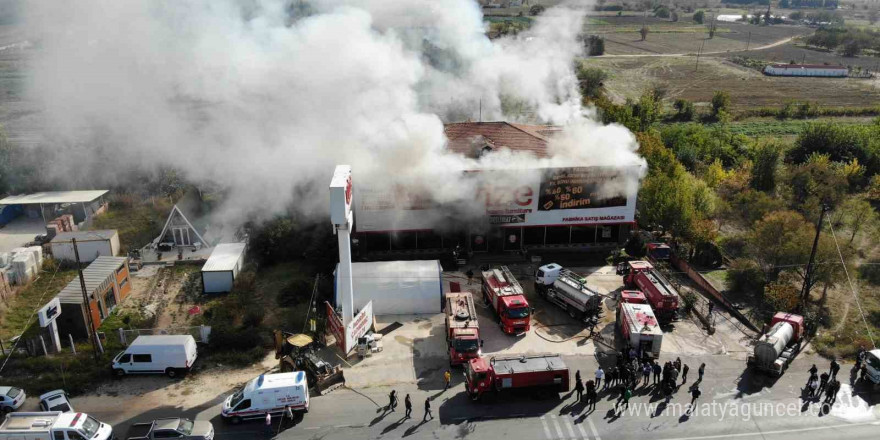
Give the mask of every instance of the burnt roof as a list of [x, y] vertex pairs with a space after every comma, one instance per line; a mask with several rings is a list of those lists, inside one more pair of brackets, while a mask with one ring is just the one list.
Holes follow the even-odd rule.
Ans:
[[539, 157], [548, 157], [547, 146], [549, 139], [561, 129], [555, 126], [519, 124], [504, 122], [464, 122], [446, 124], [444, 128], [448, 141], [448, 150], [473, 158], [479, 157], [481, 151], [487, 147], [492, 150], [507, 148], [514, 151], [521, 151], [530, 152]]

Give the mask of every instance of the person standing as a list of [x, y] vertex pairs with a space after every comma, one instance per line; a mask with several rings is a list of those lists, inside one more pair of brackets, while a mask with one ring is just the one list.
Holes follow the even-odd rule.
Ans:
[[575, 378], [577, 382], [581, 380], [581, 375], [579, 370], [576, 370]]
[[273, 434], [271, 413], [267, 412], [266, 414], [265, 421], [265, 430], [267, 434], [272, 435]]
[[660, 381], [660, 377], [662, 369], [658, 362], [654, 362], [652, 367], [653, 369], [653, 382], [655, 385]]
[[597, 393], [595, 389], [587, 391], [588, 407], [589, 408], [595, 410], [596, 403], [597, 401]]
[[412, 405], [411, 398], [409, 394], [406, 394], [405, 399], [405, 419], [409, 419], [411, 416], [412, 409]]
[[821, 395], [823, 391], [825, 391], [827, 387], [829, 379], [829, 374], [825, 372], [823, 372], [820, 376], [820, 381], [818, 391], [819, 395]]
[[701, 391], [698, 386], [695, 385], [692, 389], [691, 392], [692, 396], [692, 400], [690, 404], [690, 407], [688, 411], [689, 412], [693, 411], [695, 404], [697, 400], [700, 396], [701, 395]]
[[288, 427], [292, 427], [294, 424], [294, 415], [291, 406], [287, 405], [285, 408], [285, 418], [287, 419]]
[[665, 401], [667, 405], [670, 401], [672, 395], [673, 387], [668, 381], [664, 381], [662, 384], [663, 394], [665, 397]]
[[600, 386], [601, 388], [602, 380], [604, 377], [604, 371], [600, 365], [597, 369], [595, 373], [595, 382], [598, 390]]
[[606, 388], [609, 386], [613, 387], [616, 383], [617, 379], [618, 371], [616, 367], [612, 367], [609, 371], [609, 377], [607, 382], [606, 383]]
[[702, 382], [704, 376], [706, 364], [702, 362], [698, 370], [698, 382]]
[[830, 369], [829, 371], [831, 380], [832, 379], [836, 379], [836, 375], [838, 372], [840, 368], [840, 364], [836, 361], [836, 358], [833, 358], [830, 365]]
[[451, 379], [451, 372], [448, 370], [446, 370], [444, 374], [444, 378], [445, 382], [444, 391], [449, 388], [450, 383]]
[[682, 366], [682, 362], [680, 358], [681, 357], [677, 357], [673, 364], [674, 368], [677, 370], [681, 371]]
[[473, 280], [474, 274], [473, 270], [470, 267], [466, 273], [466, 274], [468, 278], [468, 284], [472, 284]]
[[687, 375], [689, 370], [689, 366], [686, 364], [684, 364], [682, 370], [682, 374], [683, 384], [687, 382]]
[[575, 390], [577, 395], [577, 400], [579, 403], [582, 399], [584, 388], [584, 386], [579, 376], [576, 380]]
[[396, 390], [392, 390], [389, 395], [389, 403], [388, 407], [391, 412], [394, 412], [397, 404], [397, 401]]
[[425, 401], [425, 414], [423, 418], [423, 422], [427, 420], [429, 417], [432, 421], [433, 420], [433, 416], [431, 412], [430, 397], [428, 397]]
[[628, 407], [629, 401], [632, 396], [632, 391], [630, 387], [626, 387], [626, 388], [623, 394], [622, 406], [628, 409]]

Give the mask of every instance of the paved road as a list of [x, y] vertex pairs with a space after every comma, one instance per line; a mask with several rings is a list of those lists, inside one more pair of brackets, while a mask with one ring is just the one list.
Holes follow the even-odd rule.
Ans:
[[[588, 411], [569, 394], [556, 399], [539, 400], [529, 396], [513, 396], [492, 404], [471, 403], [464, 395], [461, 372], [455, 372], [455, 386], [444, 392], [436, 379], [396, 387], [402, 404], [395, 413], [384, 411], [389, 388], [342, 389], [311, 400], [311, 410], [298, 425], [271, 436], [266, 433], [262, 422], [247, 422], [235, 427], [223, 423], [218, 416], [222, 395], [202, 407], [184, 411], [170, 406], [126, 419], [120, 417], [125, 411], [125, 401], [119, 403], [118, 410], [89, 411], [89, 401], [75, 402], [78, 410], [88, 412], [116, 427], [121, 437], [130, 423], [165, 416], [184, 416], [213, 421], [219, 439], [279, 438], [284, 439], [336, 439], [369, 438], [457, 439], [472, 436], [482, 439], [599, 440], [629, 439], [649, 435], [652, 440], [718, 439], [725, 438], [824, 439], [844, 434], [848, 439], [875, 439], [880, 428], [880, 409], [865, 402], [877, 402], [877, 395], [862, 390], [853, 397], [847, 385], [839, 395], [838, 405], [823, 414], [818, 404], [803, 403], [799, 398], [799, 391], [806, 377], [804, 372], [813, 361], [824, 367], [825, 361], [803, 355], [781, 379], [774, 381], [762, 376], [743, 375], [743, 362], [726, 355], [681, 358], [692, 367], [688, 383], [681, 387], [668, 408], [657, 407], [661, 400], [650, 387], [637, 389], [628, 410], [614, 415], [617, 392], [603, 394], [595, 411]], [[707, 374], [701, 385], [703, 393], [696, 410], [690, 415], [683, 413], [690, 398], [686, 388], [696, 379], [695, 368], [700, 362], [707, 362]], [[597, 364], [595, 357], [578, 356], [564, 358], [572, 370], [580, 369], [584, 378], [591, 377]], [[414, 404], [413, 419], [404, 421], [402, 403], [405, 393], [412, 394]], [[424, 399], [431, 397], [434, 419], [422, 423]], [[842, 374], [846, 382], [848, 370], [845, 365]]]

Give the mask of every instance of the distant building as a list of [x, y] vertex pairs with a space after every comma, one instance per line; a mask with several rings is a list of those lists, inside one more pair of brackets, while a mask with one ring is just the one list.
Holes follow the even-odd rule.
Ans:
[[64, 214], [71, 214], [76, 224], [78, 225], [95, 215], [103, 212], [108, 208], [104, 198], [109, 190], [87, 190], [85, 191], [57, 191], [8, 196], [0, 200], [0, 205], [21, 205], [28, 216], [32, 218], [42, 218], [45, 223]]
[[203, 238], [204, 228], [198, 228], [190, 221], [191, 215], [186, 215], [178, 205], [174, 205], [160, 235], [153, 241], [159, 248], [196, 247], [205, 247], [209, 246], [205, 239]]
[[848, 68], [844, 66], [818, 65], [804, 64], [773, 64], [765, 67], [762, 73], [772, 76], [786, 76], [809, 77], [847, 77], [849, 72]]
[[246, 247], [246, 243], [221, 243], [216, 246], [202, 268], [201, 273], [203, 285], [203, 293], [220, 293], [231, 292], [236, 278], [244, 265], [244, 259]]
[[76, 257], [73, 247], [73, 240], [76, 240], [80, 261], [84, 263], [88, 263], [93, 261], [100, 256], [114, 256], [118, 255], [120, 247], [119, 236], [117, 230], [94, 230], [92, 231], [85, 231], [63, 232], [53, 237], [50, 243], [51, 252], [53, 257], [58, 260], [75, 261]]

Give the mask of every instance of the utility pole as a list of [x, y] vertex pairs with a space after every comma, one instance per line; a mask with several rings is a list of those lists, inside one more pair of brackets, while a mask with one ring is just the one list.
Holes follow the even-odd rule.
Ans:
[[746, 47], [745, 51], [747, 52], [749, 49], [751, 36], [751, 32], [749, 30], [748, 34], [748, 38]]
[[805, 272], [804, 283], [802, 288], [800, 308], [801, 312], [805, 312], [808, 299], [810, 294], [811, 284], [811, 280], [814, 262], [821, 230], [821, 226], [824, 219], [825, 214], [830, 208], [824, 204], [821, 207], [821, 212], [816, 227], [816, 233], [813, 244], [808, 264]]
[[698, 52], [696, 60], [695, 71], [698, 71], [699, 61], [700, 56], [703, 49], [703, 47], [705, 43], [705, 38], [703, 41], [702, 39], [701, 45]]
[[[89, 299], [80, 260], [76, 239], [72, 238], [71, 240], [75, 256], [76, 265], [81, 288], [81, 292], [83, 297], [83, 303], [86, 311], [89, 339], [93, 348], [94, 358], [97, 364], [99, 360], [98, 350], [96, 341], [97, 335], [93, 321]], [[100, 307], [98, 300], [96, 297], [96, 305]]]

